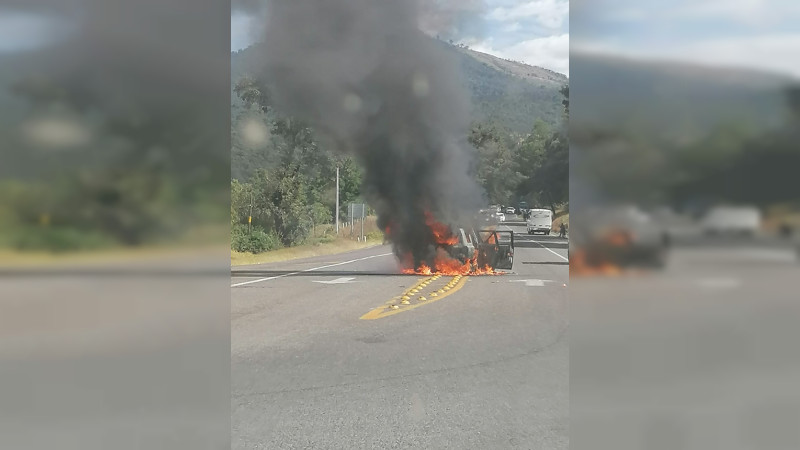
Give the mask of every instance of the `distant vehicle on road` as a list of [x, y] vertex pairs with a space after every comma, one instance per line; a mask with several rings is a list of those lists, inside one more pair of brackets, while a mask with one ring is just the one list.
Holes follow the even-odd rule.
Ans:
[[552, 212], [548, 209], [532, 209], [530, 212], [530, 217], [527, 221], [527, 230], [528, 234], [542, 233], [549, 235], [552, 228]]
[[497, 213], [496, 212], [496, 217], [499, 222], [505, 222], [505, 215], [501, 212]]
[[505, 211], [506, 214], [515, 214], [515, 208], [510, 206], [506, 208]]
[[737, 207], [725, 206], [712, 208], [702, 220], [702, 227], [705, 233], [711, 235], [741, 235], [752, 236], [756, 234], [761, 227], [762, 218], [759, 209], [754, 207]]

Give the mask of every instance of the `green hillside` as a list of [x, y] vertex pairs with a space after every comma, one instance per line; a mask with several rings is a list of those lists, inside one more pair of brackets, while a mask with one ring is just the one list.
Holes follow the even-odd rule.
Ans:
[[589, 129], [613, 131], [617, 133], [631, 132], [675, 143], [688, 143], [703, 138], [721, 125], [740, 124], [756, 130], [780, 126], [787, 117], [783, 89], [793, 81], [785, 76], [746, 70], [695, 66], [684, 64], [652, 63], [575, 53], [571, 57], [571, 72], [575, 75], [570, 84], [573, 112], [571, 116], [571, 130]]
[[[514, 132], [528, 133], [538, 119], [555, 126], [560, 121], [563, 109], [561, 103], [563, 98], [558, 89], [569, 82], [566, 76], [544, 69], [501, 59], [496, 57], [439, 41], [438, 45], [444, 46], [456, 55], [464, 75], [465, 88], [470, 94], [472, 107], [471, 118], [478, 122], [494, 122]], [[232, 106], [232, 178], [247, 179], [256, 168], [271, 166], [270, 156], [263, 147], [250, 145], [240, 136], [248, 118], [259, 118], [261, 114], [245, 110], [241, 101], [233, 92], [233, 86], [244, 75], [257, 73], [260, 44], [231, 54]]]

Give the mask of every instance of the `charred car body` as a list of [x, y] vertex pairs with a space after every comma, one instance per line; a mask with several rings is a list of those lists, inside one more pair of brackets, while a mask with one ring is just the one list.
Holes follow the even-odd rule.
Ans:
[[487, 267], [491, 269], [509, 269], [513, 268], [514, 248], [514, 237], [512, 231], [502, 231], [493, 229], [467, 230], [459, 228], [456, 233], [459, 242], [445, 248], [450, 256], [456, 259], [463, 264], [473, 263], [472, 271], [477, 271]]
[[628, 267], [647, 267], [660, 268], [664, 266], [670, 245], [669, 234], [645, 213], [634, 206], [626, 205], [610, 205], [587, 209], [580, 221], [575, 221], [576, 226], [571, 230], [569, 247], [570, 261], [589, 267], [594, 267], [610, 264], [623, 268]]

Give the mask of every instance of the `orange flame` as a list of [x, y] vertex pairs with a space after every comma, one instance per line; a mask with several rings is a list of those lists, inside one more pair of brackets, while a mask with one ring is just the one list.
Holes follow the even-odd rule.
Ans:
[[[604, 251], [594, 251], [590, 252], [586, 249], [578, 249], [570, 259], [569, 263], [570, 271], [570, 275], [585, 276], [617, 276], [622, 274], [623, 268], [608, 258]], [[609, 247], [624, 247], [630, 245], [632, 241], [632, 237], [628, 232], [621, 230], [611, 230], [602, 237], [602, 243]]]
[[[461, 275], [501, 275], [505, 272], [499, 272], [486, 265], [482, 268], [477, 267], [477, 250], [470, 259], [463, 261], [452, 257], [445, 248], [459, 244], [459, 240], [448, 225], [437, 221], [430, 212], [425, 211], [426, 224], [430, 230], [438, 247], [431, 267], [424, 263], [414, 269], [413, 255], [409, 254], [402, 255], [400, 262], [402, 266], [402, 273], [407, 274], [425, 275], [438, 274], [450, 276]], [[387, 234], [389, 229], [387, 226]]]
[[449, 226], [446, 225], [435, 220], [431, 213], [426, 211], [425, 213], [426, 223], [433, 235], [437, 244], [442, 245], [456, 245], [458, 242], [458, 238], [452, 232]]
[[505, 272], [495, 270], [486, 264], [483, 268], [477, 267], [476, 261], [477, 259], [477, 253], [470, 259], [463, 263], [459, 260], [450, 256], [444, 249], [439, 249], [434, 259], [433, 268], [423, 263], [418, 268], [414, 269], [411, 264], [406, 264], [413, 259], [409, 256], [405, 256], [401, 259], [407, 263], [403, 265], [402, 273], [407, 274], [426, 275], [439, 274], [448, 276], [463, 275], [503, 275]]
[[591, 261], [586, 250], [580, 249], [571, 256], [569, 261], [570, 275], [581, 276], [615, 276], [620, 275], [622, 271], [621, 267], [607, 260], [595, 261]]

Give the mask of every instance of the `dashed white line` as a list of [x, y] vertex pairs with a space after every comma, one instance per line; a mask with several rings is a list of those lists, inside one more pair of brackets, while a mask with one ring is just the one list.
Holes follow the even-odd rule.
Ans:
[[553, 254], [566, 261], [569, 261], [569, 259], [556, 252], [549, 248], [543, 245], [538, 241], [531, 240], [530, 242], [533, 242], [552, 253]]
[[231, 287], [235, 287], [282, 278], [295, 275], [302, 273], [338, 266], [380, 257], [392, 255], [394, 253], [386, 253], [382, 254], [367, 257], [346, 261], [299, 271], [276, 276], [232, 284]]

